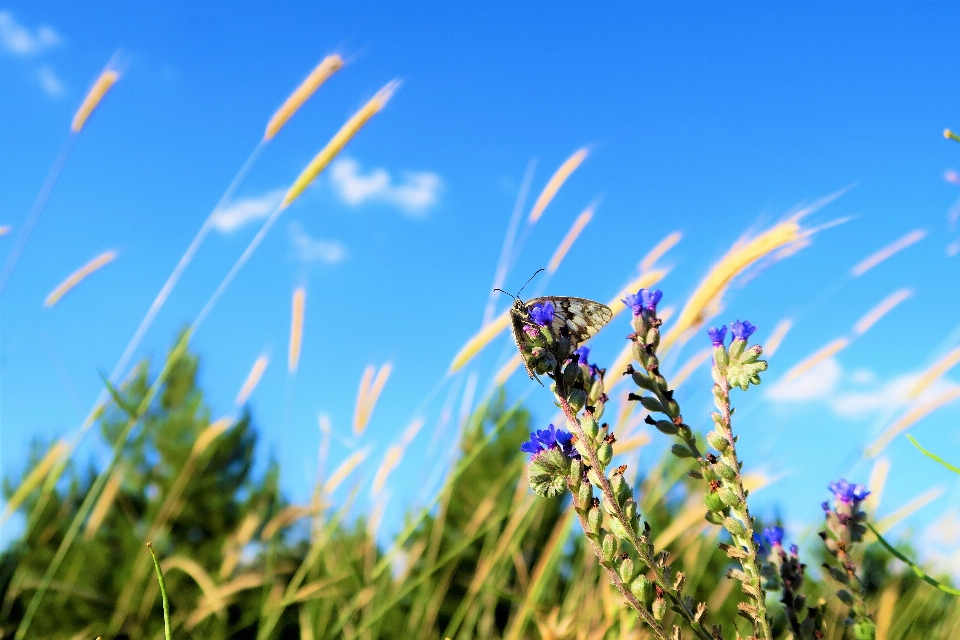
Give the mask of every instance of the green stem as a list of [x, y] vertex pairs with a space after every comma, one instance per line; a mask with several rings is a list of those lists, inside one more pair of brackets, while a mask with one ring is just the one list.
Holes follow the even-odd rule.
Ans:
[[164, 621], [164, 630], [165, 640], [172, 640], [172, 635], [169, 608], [169, 604], [165, 581], [162, 571], [152, 546], [152, 542], [147, 542], [145, 546], [149, 549], [154, 566], [158, 579], [162, 602]]

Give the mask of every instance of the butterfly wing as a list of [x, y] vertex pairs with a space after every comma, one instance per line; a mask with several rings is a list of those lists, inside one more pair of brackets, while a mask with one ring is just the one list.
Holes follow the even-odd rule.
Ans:
[[[566, 327], [569, 332], [571, 340], [578, 346], [597, 333], [613, 316], [612, 310], [604, 304], [587, 299], [575, 297], [549, 296], [535, 298], [528, 301], [524, 304], [528, 310], [535, 305], [550, 302], [554, 305], [554, 317], [551, 328], [554, 335], [559, 336], [562, 328]], [[515, 335], [517, 329], [515, 324]]]
[[523, 334], [524, 314], [520, 309], [514, 307], [510, 309], [511, 321], [511, 325], [514, 339], [517, 347], [521, 355], [521, 359], [530, 379], [538, 379], [530, 367], [525, 357], [523, 356], [524, 350], [523, 346], [524, 342]]

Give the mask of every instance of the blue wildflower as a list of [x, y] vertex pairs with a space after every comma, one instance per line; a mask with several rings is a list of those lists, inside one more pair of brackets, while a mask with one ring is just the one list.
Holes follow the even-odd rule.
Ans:
[[577, 349], [573, 352], [579, 357], [578, 363], [582, 365], [589, 366], [588, 357], [589, 357], [590, 349], [584, 346], [582, 346]]
[[724, 342], [726, 337], [727, 331], [726, 325], [724, 325], [719, 328], [713, 327], [708, 330], [708, 334], [712, 342], [714, 347], [720, 347], [724, 346]]
[[771, 547], [777, 547], [781, 545], [784, 531], [782, 527], [778, 526], [774, 526], [763, 529], [763, 537]]
[[549, 301], [535, 304], [530, 310], [530, 317], [538, 326], [545, 326], [553, 322], [555, 309], [553, 303]]
[[555, 448], [559, 447], [568, 457], [579, 457], [572, 444], [572, 434], [562, 429], [556, 429], [554, 425], [550, 424], [547, 429], [538, 430], [530, 433], [530, 440], [523, 443], [520, 447], [521, 451], [535, 455], [547, 449]]
[[642, 314], [643, 306], [642, 295], [646, 290], [644, 289], [640, 289], [637, 294], [629, 293], [626, 294], [622, 301], [626, 306], [632, 308], [633, 314], [634, 316], [638, 316]]
[[789, 548], [790, 553], [793, 557], [797, 558], [799, 553], [799, 549], [796, 544], [792, 544]]
[[870, 493], [863, 484], [852, 484], [842, 478], [829, 484], [829, 489], [834, 493], [837, 500], [844, 503], [849, 503], [853, 502], [858, 503], [864, 500]]
[[656, 312], [656, 307], [663, 297], [663, 292], [659, 289], [651, 291], [646, 289], [642, 289], [637, 293], [640, 297], [643, 307], [651, 311]]
[[[761, 538], [755, 531], [752, 537], [753, 541], [756, 546], [757, 552], [760, 554], [764, 554], [766, 551]], [[747, 549], [745, 545], [744, 547], [745, 551]]]
[[737, 321], [731, 324], [731, 332], [734, 340], [748, 340], [753, 333], [758, 329], [748, 321]]

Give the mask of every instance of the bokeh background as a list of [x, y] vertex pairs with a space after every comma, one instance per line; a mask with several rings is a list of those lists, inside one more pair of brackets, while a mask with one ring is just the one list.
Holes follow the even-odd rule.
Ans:
[[[215, 417], [236, 414], [235, 399], [255, 360], [264, 355], [269, 363], [248, 404], [261, 438], [257, 463], [280, 462], [282, 490], [296, 503], [310, 499], [325, 425], [330, 425], [329, 468], [358, 451], [370, 451], [358, 479], [370, 483], [385, 452], [418, 417], [425, 423], [391, 477], [383, 537], [399, 529], [404, 512], [436, 491], [456, 445], [459, 421], [495, 389], [491, 380], [515, 352], [506, 333], [453, 374], [451, 359], [482, 326], [511, 216], [521, 217], [503, 288], [515, 292], [551, 256], [582, 210], [594, 212], [553, 277], [536, 280], [525, 290], [611, 301], [637, 274], [642, 257], [673, 231], [683, 236], [659, 261], [666, 306], [678, 310], [706, 273], [739, 238], [763, 230], [814, 204], [802, 224], [816, 231], [798, 252], [749, 268], [726, 293], [714, 324], [749, 318], [761, 343], [788, 325], [760, 389], [736, 398], [742, 455], [749, 468], [776, 480], [755, 495], [755, 511], [782, 519], [795, 537], [811, 533], [831, 478], [864, 481], [887, 468], [881, 517], [906, 506], [899, 529], [924, 539], [924, 553], [960, 575], [956, 544], [960, 491], [949, 473], [924, 459], [900, 434], [883, 447], [871, 446], [909, 415], [908, 433], [949, 458], [960, 443], [957, 372], [949, 369], [960, 338], [958, 285], [960, 146], [943, 138], [943, 128], [960, 125], [955, 36], [960, 10], [952, 3], [561, 3], [242, 3], [5, 3], [0, 6], [0, 225], [0, 253], [6, 259], [69, 132], [73, 113], [106, 64], [121, 75], [80, 133], [0, 301], [0, 460], [4, 477], [23, 473], [31, 443], [75, 435], [165, 279], [260, 140], [270, 115], [325, 55], [339, 53], [346, 63], [259, 154], [134, 357], [160, 361], [182, 327], [190, 324], [303, 167], [351, 114], [393, 78], [402, 82], [392, 99], [277, 223], [191, 340], [201, 359], [199, 380]], [[352, 430], [358, 387], [368, 365], [393, 367], [365, 431]], [[710, 413], [709, 370], [702, 364], [678, 390], [688, 423], [703, 429]], [[550, 398], [519, 371], [506, 382], [507, 398], [524, 400], [539, 428], [555, 415]], [[587, 154], [534, 225], [526, 221], [533, 202], [556, 169], [580, 148]], [[43, 300], [70, 273], [105, 250], [117, 257], [49, 308]], [[607, 367], [622, 349], [629, 323], [621, 316], [592, 343], [592, 360]], [[302, 287], [306, 300], [299, 367], [287, 367], [292, 293]], [[677, 372], [709, 344], [702, 330], [669, 356], [664, 371]], [[789, 380], [789, 370], [841, 337], [845, 347]], [[108, 450], [93, 433], [81, 441], [79, 459], [103, 462]], [[654, 432], [638, 466], [650, 465], [669, 443]], [[916, 397], [910, 396], [922, 374], [940, 361], [943, 371]], [[889, 310], [867, 328], [857, 322], [887, 299]], [[4, 525], [3, 540], [16, 538], [24, 523], [16, 517]], [[511, 301], [495, 297], [497, 314]]]

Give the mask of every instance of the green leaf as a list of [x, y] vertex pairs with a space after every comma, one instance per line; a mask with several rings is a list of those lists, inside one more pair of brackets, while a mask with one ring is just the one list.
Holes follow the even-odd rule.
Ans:
[[165, 640], [172, 640], [171, 627], [169, 608], [169, 604], [165, 580], [159, 563], [154, 551], [151, 543], [147, 541], [146, 545], [150, 553], [158, 579], [161, 594], [164, 620], [164, 632]]
[[911, 434], [906, 436], [919, 451], [929, 458], [939, 463], [949, 470], [960, 475], [960, 468], [949, 463], [937, 455], [923, 448]]
[[106, 375], [101, 370], [98, 373], [116, 405], [126, 414], [131, 418], [138, 419], [139, 417], [137, 408], [127, 402], [118, 389], [111, 383]]
[[867, 521], [866, 525], [874, 534], [878, 540], [890, 553], [903, 562], [910, 566], [914, 573], [926, 582], [945, 593], [956, 596], [960, 596], [960, 590], [948, 586], [941, 583], [927, 574], [916, 564], [892, 546], [889, 542], [885, 540], [875, 528]]

